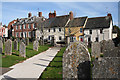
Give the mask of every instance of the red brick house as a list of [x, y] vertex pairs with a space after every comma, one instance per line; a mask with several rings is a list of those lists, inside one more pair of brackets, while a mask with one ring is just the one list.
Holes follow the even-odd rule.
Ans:
[[36, 37], [35, 31], [37, 27], [37, 22], [39, 21], [43, 21], [46, 19], [42, 16], [42, 12], [39, 12], [38, 15], [38, 17], [34, 16], [32, 16], [32, 13], [28, 13], [28, 18], [24, 18], [18, 19], [17, 18], [16, 23], [13, 24], [12, 36], [21, 38], [24, 37], [24, 38], [29, 37], [29, 38]]

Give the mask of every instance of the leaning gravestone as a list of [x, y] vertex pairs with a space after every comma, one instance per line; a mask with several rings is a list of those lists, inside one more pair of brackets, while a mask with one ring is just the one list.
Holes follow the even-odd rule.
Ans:
[[90, 62], [91, 60], [90, 55], [87, 48], [83, 42], [74, 42], [70, 44], [67, 48], [64, 54], [63, 55], [63, 78], [64, 80], [69, 79], [82, 79], [80, 78], [86, 79], [90, 79], [90, 73], [91, 75], [90, 66]]
[[12, 42], [9, 38], [5, 43], [5, 55], [11, 55], [12, 53]]
[[18, 42], [15, 38], [14, 43], [14, 50], [18, 50]]
[[26, 45], [22, 42], [20, 42], [19, 53], [20, 56], [22, 57], [26, 57]]
[[99, 42], [93, 42], [92, 45], [92, 53], [91, 51], [92, 55], [92, 58], [94, 56], [95, 57], [99, 57], [101, 52], [101, 46]]
[[2, 53], [3, 49], [3, 44], [1, 40], [0, 41], [0, 55]]
[[33, 43], [33, 50], [34, 50], [38, 51], [39, 43], [36, 39]]

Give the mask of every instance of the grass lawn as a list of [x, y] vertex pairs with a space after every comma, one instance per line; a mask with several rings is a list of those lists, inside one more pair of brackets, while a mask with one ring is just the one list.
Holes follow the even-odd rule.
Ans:
[[49, 78], [62, 78], [62, 57], [64, 52], [66, 48], [65, 47], [61, 48], [61, 49], [57, 54], [52, 61], [53, 62], [50, 62], [49, 66], [45, 69], [40, 78], [40, 80], [42, 79]]
[[[30, 43], [28, 46], [26, 46], [26, 58], [24, 58], [19, 56], [19, 51], [14, 50], [14, 48], [13, 48], [14, 46], [12, 46], [12, 55], [4, 55], [4, 52], [5, 52], [5, 45], [3, 45], [3, 54], [2, 55], [0, 54], [0, 57], [2, 57], [2, 67], [9, 67], [17, 63], [21, 62], [26, 59], [29, 58], [35, 55], [40, 53], [40, 52], [42, 52], [46, 50], [50, 47], [50, 45], [44, 45], [44, 46], [41, 46], [39, 47], [38, 51], [33, 50], [33, 43]], [[19, 44], [18, 44], [19, 45]], [[19, 46], [18, 47], [19, 47]], [[19, 49], [19, 48], [18, 49]]]

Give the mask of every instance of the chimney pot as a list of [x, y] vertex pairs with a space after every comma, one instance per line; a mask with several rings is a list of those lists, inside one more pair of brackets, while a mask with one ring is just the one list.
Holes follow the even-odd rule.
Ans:
[[40, 17], [42, 17], [42, 12], [39, 12], [38, 15]]
[[73, 12], [71, 11], [69, 12], [70, 18], [71, 21], [73, 18]]
[[111, 13], [108, 13], [107, 16], [111, 16]]
[[32, 13], [28, 13], [28, 17], [31, 17], [32, 15]]

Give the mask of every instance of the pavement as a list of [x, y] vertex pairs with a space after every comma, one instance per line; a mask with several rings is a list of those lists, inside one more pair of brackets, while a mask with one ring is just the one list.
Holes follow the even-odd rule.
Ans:
[[[42, 73], [52, 60], [58, 52], [60, 49], [60, 47], [52, 47], [54, 48], [50, 48], [46, 51], [34, 56], [33, 57], [26, 60], [21, 63], [19, 63], [15, 65], [14, 65], [11, 67], [9, 67], [13, 69], [11, 70], [6, 73], [4, 73], [1, 77], [0, 75], [0, 79], [5, 80], [19, 80], [17, 79], [25, 80], [23, 79], [27, 78], [25, 79], [30, 78], [27, 80], [31, 80], [29, 79], [34, 80], [32, 79], [37, 80], [39, 78]], [[9, 78], [11, 79], [6, 79]], [[2, 79], [3, 78], [5, 79]]]

